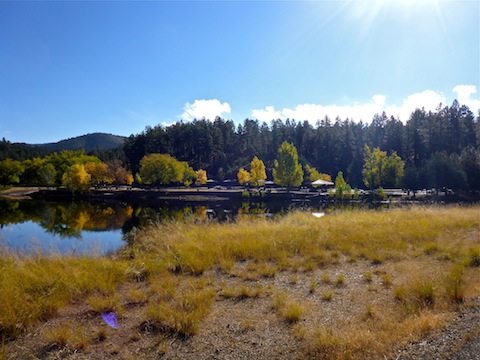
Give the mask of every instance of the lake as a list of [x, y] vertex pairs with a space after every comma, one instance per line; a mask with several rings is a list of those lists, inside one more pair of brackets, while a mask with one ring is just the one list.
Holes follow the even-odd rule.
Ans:
[[[325, 211], [325, 205], [315, 205], [301, 201], [293, 201], [276, 203], [256, 201], [224, 201], [204, 203], [186, 203], [172, 205], [166, 202], [153, 207], [129, 204], [124, 202], [84, 201], [73, 202], [30, 200], [15, 201], [0, 199], [0, 251], [28, 255], [40, 252], [44, 254], [77, 255], [99, 256], [111, 254], [128, 245], [125, 235], [135, 227], [140, 228], [154, 221], [174, 220], [179, 221], [189, 220], [198, 221], [234, 221], [239, 218], [252, 216], [274, 218], [294, 209], [303, 209], [311, 211]], [[339, 206], [330, 204], [328, 211]], [[359, 205], [342, 205], [351, 208]]]

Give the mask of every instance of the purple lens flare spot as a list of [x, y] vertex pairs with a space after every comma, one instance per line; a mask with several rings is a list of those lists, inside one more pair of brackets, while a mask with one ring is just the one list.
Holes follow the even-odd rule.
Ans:
[[119, 328], [116, 321], [117, 321], [117, 317], [115, 313], [111, 312], [113, 313], [102, 313], [101, 315], [104, 321], [111, 327], [115, 329], [117, 329]]

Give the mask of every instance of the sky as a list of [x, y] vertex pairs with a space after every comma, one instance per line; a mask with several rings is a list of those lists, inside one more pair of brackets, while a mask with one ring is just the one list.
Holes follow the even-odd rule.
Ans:
[[95, 132], [103, 132], [126, 136], [139, 133], [149, 126], [203, 118], [213, 119], [217, 116], [240, 123], [247, 118], [268, 122], [273, 119], [309, 120], [312, 124], [326, 116], [369, 123], [375, 113], [385, 112], [405, 122], [416, 107], [434, 111], [440, 104], [449, 106], [455, 98], [478, 114], [480, 106], [480, 0], [321, 0], [317, 1], [239, 1], [53, 2], [24, 2], [0, 1], [0, 137], [12, 142], [47, 143]]

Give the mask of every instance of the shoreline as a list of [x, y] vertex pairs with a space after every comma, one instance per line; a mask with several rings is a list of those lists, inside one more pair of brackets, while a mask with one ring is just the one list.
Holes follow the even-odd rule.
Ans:
[[[135, 187], [120, 186], [115, 188], [105, 188], [93, 189], [89, 192], [84, 194], [74, 194], [64, 188], [38, 187], [14, 187], [0, 191], [0, 197], [9, 200], [43, 200], [47, 201], [88, 200], [114, 202], [126, 202], [136, 204], [153, 205], [163, 203], [213, 203], [233, 201], [266, 202], [286, 203], [299, 201], [313, 204], [318, 203], [395, 203], [402, 204], [441, 203], [476, 203], [480, 201], [480, 196], [476, 195], [472, 196], [464, 194], [444, 195], [437, 196], [433, 194], [419, 192], [415, 197], [402, 191], [385, 189], [386, 199], [373, 198], [364, 192], [355, 198], [353, 196], [349, 199], [337, 199], [331, 196], [327, 192], [313, 191], [304, 189], [287, 192], [276, 189], [267, 189], [267, 191], [260, 191], [254, 188], [219, 189], [202, 187], [194, 188], [181, 188], [169, 187], [148, 189]], [[249, 196], [244, 196], [245, 190], [249, 190]]]

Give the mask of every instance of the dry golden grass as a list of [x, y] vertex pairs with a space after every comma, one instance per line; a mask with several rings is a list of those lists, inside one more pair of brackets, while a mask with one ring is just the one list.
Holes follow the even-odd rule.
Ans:
[[276, 310], [283, 319], [288, 323], [295, 323], [299, 321], [303, 314], [305, 310], [305, 306], [297, 301], [291, 298], [285, 293], [276, 293], [273, 297], [272, 304], [272, 308]]
[[49, 258], [38, 256], [34, 258], [9, 256], [10, 257], [0, 257], [0, 308], [0, 334], [5, 334], [8, 338], [16, 336], [28, 326], [36, 321], [49, 318], [69, 302], [82, 297], [89, 293], [96, 292], [107, 295], [114, 293], [116, 288], [125, 278], [124, 272], [125, 264], [122, 260], [117, 261], [107, 258]]
[[319, 267], [333, 262], [341, 254], [367, 259], [376, 265], [386, 260], [397, 260], [411, 256], [416, 256], [433, 247], [438, 256], [459, 256], [468, 260], [476, 257], [472, 255], [473, 243], [468, 247], [458, 236], [458, 232], [466, 233], [478, 230], [478, 208], [413, 208], [409, 210], [394, 210], [387, 212], [375, 212], [363, 211], [333, 214], [320, 220], [307, 214], [294, 213], [277, 221], [259, 219], [227, 224], [197, 224], [187, 227], [181, 223], [160, 224], [145, 231], [137, 237], [133, 252], [137, 253], [145, 249], [154, 254], [159, 261], [172, 270], [184, 273], [199, 274], [213, 267], [230, 268], [236, 261], [253, 260], [260, 264], [277, 264], [279, 269], [298, 269], [307, 263], [307, 268], [311, 270], [312, 263], [316, 263]]
[[172, 298], [168, 300], [162, 299], [156, 302], [149, 303], [145, 312], [146, 322], [156, 330], [160, 331], [173, 333], [183, 337], [194, 335], [197, 331], [200, 323], [203, 318], [208, 312], [215, 294], [212, 289], [204, 289], [202, 285], [196, 284], [190, 284], [180, 291]]
[[[382, 212], [358, 211], [330, 214], [319, 219], [307, 213], [293, 213], [277, 220], [249, 219], [227, 224], [175, 223], [156, 224], [135, 233], [133, 244], [115, 257], [93, 258], [18, 257], [11, 255], [0, 255], [0, 335], [8, 339], [14, 338], [31, 325], [48, 319], [68, 303], [84, 301], [93, 312], [122, 311], [124, 304], [143, 306], [143, 323], [156, 330], [181, 336], [192, 336], [199, 332], [214, 300], [223, 301], [227, 298], [246, 299], [253, 304], [266, 300], [287, 328], [303, 342], [305, 356], [330, 359], [351, 358], [380, 358], [402, 344], [418, 339], [444, 324], [451, 317], [456, 306], [467, 298], [480, 295], [479, 277], [480, 251], [479, 207], [453, 207], [429, 208], [413, 207]], [[78, 341], [63, 325], [47, 336], [46, 342], [73, 346], [91, 341]], [[239, 319], [246, 329], [250, 327], [248, 319]], [[128, 289], [119, 296], [120, 287]], [[328, 310], [337, 317], [326, 316]]]
[[225, 298], [237, 299], [240, 300], [250, 298], [255, 298], [261, 296], [262, 292], [262, 287], [258, 285], [254, 287], [243, 285], [240, 286], [228, 287], [222, 290], [219, 295]]
[[48, 328], [42, 333], [45, 340], [45, 345], [46, 349], [63, 348], [67, 348], [73, 351], [83, 350], [87, 348], [89, 344], [96, 340], [92, 336], [87, 335], [85, 330], [76, 324], [68, 323], [61, 323], [52, 328]]

